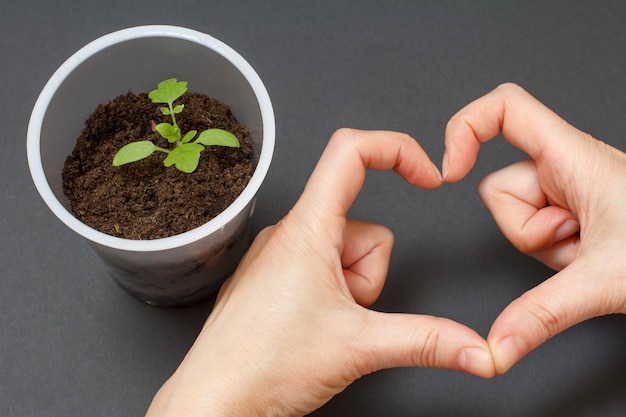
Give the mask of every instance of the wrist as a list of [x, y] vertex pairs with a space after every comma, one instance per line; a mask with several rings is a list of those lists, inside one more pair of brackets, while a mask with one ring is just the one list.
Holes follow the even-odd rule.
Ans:
[[195, 389], [185, 390], [178, 386], [174, 389], [170, 389], [175, 385], [170, 379], [162, 386], [154, 397], [147, 412], [145, 417], [202, 417], [206, 416], [217, 417], [225, 417], [250, 415], [244, 410], [234, 407], [231, 400], [231, 404], [223, 404], [215, 394], [204, 392], [198, 393]]
[[[247, 372], [239, 372], [240, 364], [234, 363], [223, 357], [219, 360], [213, 361], [216, 366], [207, 367], [190, 366], [187, 357], [171, 378], [161, 387], [154, 397], [145, 417], [240, 417], [257, 416], [261, 417], [287, 416], [281, 413], [279, 404], [268, 399], [266, 394], [270, 392], [267, 378], [255, 377], [254, 366], [247, 366]], [[212, 360], [207, 356], [206, 361]], [[267, 387], [261, 390], [261, 386]]]

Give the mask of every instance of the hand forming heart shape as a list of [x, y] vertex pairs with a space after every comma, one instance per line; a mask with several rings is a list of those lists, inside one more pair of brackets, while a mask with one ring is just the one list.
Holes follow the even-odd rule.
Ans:
[[[585, 319], [609, 313], [626, 313], [626, 257], [620, 256], [626, 249], [626, 220], [622, 207], [626, 200], [626, 155], [574, 128], [519, 87], [507, 83], [465, 107], [450, 120], [446, 130], [443, 176], [418, 144], [406, 135], [391, 132], [340, 130], [331, 139], [297, 204], [283, 220], [261, 233], [231, 279], [226, 282], [199, 337], [179, 368], [156, 396], [147, 415], [193, 415], [302, 415], [316, 409], [360, 376], [384, 368], [403, 366], [428, 366], [460, 370], [487, 378], [506, 371], [529, 351], [557, 333]], [[413, 185], [431, 189], [463, 178], [474, 164], [480, 145], [502, 132], [507, 140], [531, 157], [485, 177], [478, 192], [504, 234], [520, 250], [561, 271], [510, 304], [495, 321], [486, 340], [464, 325], [438, 317], [374, 312], [366, 308], [378, 298], [386, 277], [393, 239], [386, 227], [346, 219], [346, 213], [363, 185], [366, 169], [393, 169]]]

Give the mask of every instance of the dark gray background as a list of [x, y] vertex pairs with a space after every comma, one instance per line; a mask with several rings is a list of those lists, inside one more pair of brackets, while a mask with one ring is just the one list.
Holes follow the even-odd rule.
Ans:
[[[2, 0], [0, 7], [0, 101], [2, 156], [0, 167], [1, 214], [0, 287], [0, 416], [141, 416], [156, 390], [175, 368], [194, 339], [211, 307], [210, 303], [189, 309], [169, 310], [151, 308], [130, 297], [114, 284], [89, 246], [60, 223], [43, 204], [30, 180], [25, 153], [25, 135], [29, 115], [38, 93], [56, 68], [81, 46], [105, 33], [140, 24], [175, 24], [206, 32], [231, 45], [251, 63], [265, 82], [276, 110], [277, 144], [273, 165], [259, 197], [255, 231], [280, 219], [295, 202], [333, 130], [344, 126], [405, 131], [417, 138], [438, 164], [443, 152], [443, 133], [447, 119], [462, 106], [505, 81], [516, 81], [578, 127], [622, 149], [626, 149], [626, 79], [626, 2], [616, 1], [310, 1], [170, 1]], [[414, 189], [389, 173], [372, 172], [350, 216], [385, 224], [395, 232], [396, 240], [389, 280], [375, 309], [440, 315], [464, 322], [486, 336], [493, 320], [509, 302], [553, 272], [516, 251], [503, 237], [476, 195], [477, 182], [487, 173], [525, 156], [500, 139], [484, 145], [477, 166], [465, 181], [430, 192]], [[621, 315], [590, 320], [561, 334], [534, 351], [505, 375], [487, 381], [451, 371], [420, 369], [387, 370], [362, 378], [313, 415], [318, 416], [626, 416], [626, 319]]]

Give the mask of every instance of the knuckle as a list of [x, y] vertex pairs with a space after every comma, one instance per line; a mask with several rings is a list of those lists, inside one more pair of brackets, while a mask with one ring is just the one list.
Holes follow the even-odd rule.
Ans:
[[533, 309], [529, 310], [540, 326], [538, 331], [543, 334], [538, 335], [543, 341], [555, 335], [564, 329], [562, 325], [565, 321], [559, 314], [555, 313], [551, 305], [535, 304]]
[[353, 153], [357, 145], [356, 143], [358, 139], [358, 132], [356, 129], [348, 128], [339, 128], [332, 134], [327, 147], [333, 154], [342, 153], [348, 154]]
[[334, 142], [346, 142], [346, 141], [354, 139], [356, 132], [356, 130], [351, 128], [338, 128], [331, 136], [331, 141]]
[[517, 94], [525, 91], [521, 86], [513, 82], [506, 82], [501, 84], [495, 89], [502, 91], [506, 94]]
[[485, 204], [491, 201], [497, 192], [499, 183], [498, 178], [495, 173], [491, 173], [486, 176], [480, 181], [478, 185], [478, 189], [479, 195]]
[[361, 306], [367, 307], [371, 306], [378, 298], [378, 296], [382, 290], [382, 286], [375, 284], [377, 283], [372, 283], [372, 286], [369, 291], [363, 292], [361, 295], [360, 293], [357, 301]]
[[412, 359], [413, 365], [417, 367], [427, 367], [431, 368], [437, 366], [437, 352], [439, 351], [440, 337], [439, 333], [437, 331], [429, 330], [424, 334], [419, 336], [421, 348], [416, 351], [415, 352]]
[[394, 243], [395, 239], [395, 235], [391, 229], [383, 225], [377, 225], [378, 227], [377, 233], [378, 233], [380, 245], [382, 245], [386, 247], [392, 247]]

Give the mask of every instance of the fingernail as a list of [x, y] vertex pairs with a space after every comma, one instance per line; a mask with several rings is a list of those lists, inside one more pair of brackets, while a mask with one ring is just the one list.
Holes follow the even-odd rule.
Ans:
[[445, 180], [449, 171], [449, 163], [447, 151], [444, 151], [444, 153], [442, 163], [442, 178], [445, 182]]
[[557, 230], [555, 234], [554, 241], [555, 243], [565, 239], [569, 237], [580, 230], [580, 224], [575, 220], [568, 220], [562, 224]]
[[457, 359], [457, 364], [462, 371], [475, 375], [483, 377], [489, 377], [493, 376], [494, 370], [493, 361], [491, 355], [487, 350], [479, 348], [465, 348], [460, 353]]
[[496, 346], [493, 353], [495, 366], [498, 373], [506, 372], [509, 369], [527, 353], [527, 344], [523, 339], [515, 335], [511, 335], [500, 341]]

